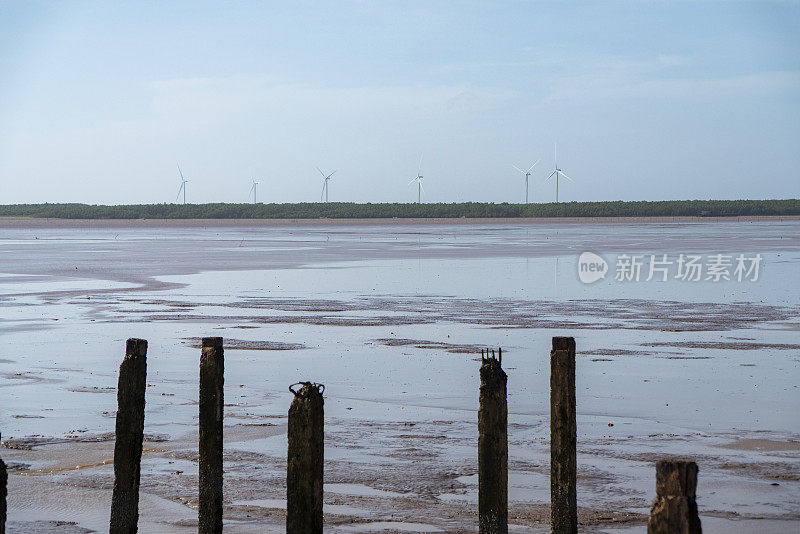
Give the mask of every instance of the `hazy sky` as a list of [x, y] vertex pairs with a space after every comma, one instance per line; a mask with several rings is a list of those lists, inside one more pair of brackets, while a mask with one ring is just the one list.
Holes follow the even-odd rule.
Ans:
[[434, 202], [471, 201], [519, 202], [524, 199], [524, 179], [511, 164], [526, 168], [538, 158], [531, 185], [533, 201], [554, 199], [554, 183], [543, 181], [553, 168], [553, 144], [558, 143], [559, 166], [576, 181], [561, 183], [560, 200], [727, 198], [797, 198], [800, 185], [800, 2], [730, 1], [684, 2], [403, 1], [271, 2], [50, 2], [6, 0], [0, 3], [0, 203], [66, 202], [109, 203], [173, 203], [180, 184], [176, 161], [189, 180], [187, 202], [246, 202], [252, 177], [261, 181], [259, 201], [319, 201], [323, 181], [314, 166], [336, 172], [330, 186], [330, 201], [415, 201], [416, 188], [408, 185], [423, 152], [424, 200]]

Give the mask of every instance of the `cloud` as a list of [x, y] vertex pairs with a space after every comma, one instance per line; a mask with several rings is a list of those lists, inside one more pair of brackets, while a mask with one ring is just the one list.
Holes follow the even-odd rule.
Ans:
[[562, 77], [550, 85], [550, 93], [545, 97], [544, 102], [649, 99], [663, 100], [668, 99], [700, 100], [732, 96], [758, 96], [796, 92], [800, 89], [800, 71], [779, 71], [708, 78], [684, 77], [648, 78], [617, 71], [609, 71]]
[[580, 102], [610, 100], [643, 99], [691, 99], [696, 100], [726, 96], [776, 95], [797, 92], [800, 88], [800, 70], [779, 70], [756, 72], [720, 72], [720, 66], [706, 61], [696, 54], [662, 53], [644, 57], [578, 53], [561, 46], [550, 46], [539, 49], [522, 48], [524, 58], [450, 64], [441, 68], [444, 73], [490, 69], [500, 72], [511, 71], [528, 74], [528, 95], [544, 104], [562, 101]]
[[205, 117], [239, 116], [257, 111], [282, 115], [295, 113], [303, 117], [311, 113], [326, 116], [350, 113], [371, 113], [380, 112], [398, 115], [413, 113], [433, 114], [478, 111], [492, 108], [514, 96], [515, 92], [455, 85], [362, 86], [352, 87], [326, 87], [261, 76], [233, 76], [216, 78], [194, 78], [163, 80], [150, 83], [147, 87], [152, 97], [152, 111], [158, 115], [194, 114]]

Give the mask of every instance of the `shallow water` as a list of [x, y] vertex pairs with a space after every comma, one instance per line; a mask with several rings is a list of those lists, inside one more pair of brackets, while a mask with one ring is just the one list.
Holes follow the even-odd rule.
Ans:
[[[699, 507], [716, 515], [708, 524], [730, 532], [730, 518], [784, 520], [800, 518], [798, 428], [800, 337], [800, 222], [789, 222], [670, 224], [444, 225], [182, 228], [47, 228], [0, 230], [0, 396], [0, 430], [5, 441], [36, 436], [65, 439], [86, 458], [107, 460], [109, 451], [85, 451], [77, 440], [113, 432], [117, 371], [127, 337], [149, 339], [146, 432], [167, 440], [143, 465], [143, 476], [175, 489], [164, 497], [194, 515], [178, 496], [193, 496], [192, 481], [170, 471], [189, 472], [197, 417], [197, 350], [192, 339], [209, 336], [304, 345], [296, 350], [226, 350], [226, 409], [228, 464], [234, 531], [259, 522], [267, 527], [280, 525], [280, 516], [241, 513], [236, 503], [277, 502], [284, 493], [280, 460], [285, 457], [285, 416], [291, 397], [286, 387], [305, 378], [326, 383], [326, 504], [382, 528], [386, 520], [441, 529], [466, 528], [473, 520], [449, 522], [445, 516], [475, 507], [478, 370], [474, 346], [503, 347], [508, 379], [511, 507], [546, 503], [549, 489], [549, 348], [552, 335], [573, 335], [577, 343], [579, 506], [646, 513], [654, 492], [654, 460], [665, 454], [692, 456], [700, 463]], [[762, 254], [760, 278], [755, 282], [616, 282], [612, 274], [590, 286], [579, 281], [577, 259], [584, 250], [600, 254], [613, 266], [618, 254]], [[53, 468], [60, 460], [50, 444], [28, 451], [0, 449], [2, 456], [37, 469]], [[106, 465], [58, 475], [72, 483], [109, 483]], [[778, 443], [777, 451], [722, 448], [745, 438]], [[29, 520], [36, 511], [12, 494], [9, 520]], [[262, 463], [267, 483], [251, 490], [244, 475]], [[163, 505], [149, 520], [166, 527], [173, 512]]]

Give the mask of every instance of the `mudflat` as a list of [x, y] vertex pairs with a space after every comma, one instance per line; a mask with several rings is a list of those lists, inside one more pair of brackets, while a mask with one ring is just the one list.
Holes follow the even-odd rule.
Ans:
[[[225, 501], [226, 532], [282, 531], [285, 508], [286, 416], [291, 398], [287, 385], [302, 379], [326, 383], [325, 522], [330, 531], [477, 531], [477, 414], [479, 353], [482, 347], [502, 347], [508, 380], [510, 522], [517, 531], [549, 531], [549, 353], [551, 336], [574, 335], [577, 346], [578, 480], [579, 517], [584, 530], [641, 530], [654, 493], [655, 461], [669, 455], [694, 457], [699, 466], [698, 504], [706, 532], [786, 532], [800, 522], [800, 438], [797, 413], [800, 312], [800, 222], [785, 217], [767, 220], [684, 220], [206, 221], [69, 221], [0, 219], [0, 399], [1, 456], [9, 466], [9, 526], [12, 532], [107, 531], [111, 490], [117, 371], [129, 336], [149, 339], [148, 380], [140, 511], [142, 532], [196, 531], [198, 337], [221, 336], [230, 343], [226, 352]], [[676, 260], [682, 254], [763, 257], [757, 281], [668, 279], [615, 281], [615, 260], [625, 254]], [[592, 285], [579, 282], [577, 259], [586, 250], [609, 261], [609, 275]]]

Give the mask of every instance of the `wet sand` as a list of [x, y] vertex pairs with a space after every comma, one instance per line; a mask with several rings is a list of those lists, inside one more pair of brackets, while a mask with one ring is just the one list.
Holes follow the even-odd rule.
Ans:
[[[116, 375], [126, 336], [150, 339], [145, 448], [142, 477], [141, 532], [196, 531], [197, 337], [220, 334], [234, 344], [226, 355], [226, 532], [282, 531], [285, 508], [285, 429], [289, 382], [310, 378], [326, 382], [326, 524], [329, 531], [475, 531], [477, 494], [476, 457], [477, 349], [502, 344], [509, 377], [510, 520], [517, 532], [547, 531], [549, 492], [548, 350], [551, 335], [576, 335], [578, 345], [579, 506], [583, 531], [641, 531], [654, 489], [654, 462], [666, 453], [694, 457], [700, 466], [699, 505], [707, 532], [786, 532], [800, 522], [800, 437], [797, 417], [800, 307], [793, 267], [800, 251], [800, 225], [794, 222], [645, 224], [626, 222], [581, 226], [573, 223], [412, 225], [316, 225], [298, 230], [245, 224], [220, 229], [153, 227], [108, 232], [108, 227], [21, 227], [0, 233], [0, 328], [8, 341], [0, 350], [0, 430], [4, 436], [0, 454], [10, 466], [10, 531], [74, 532], [107, 530], [111, 486]], [[568, 263], [584, 249], [602, 252], [759, 252], [769, 256], [763, 286], [580, 286]]]

